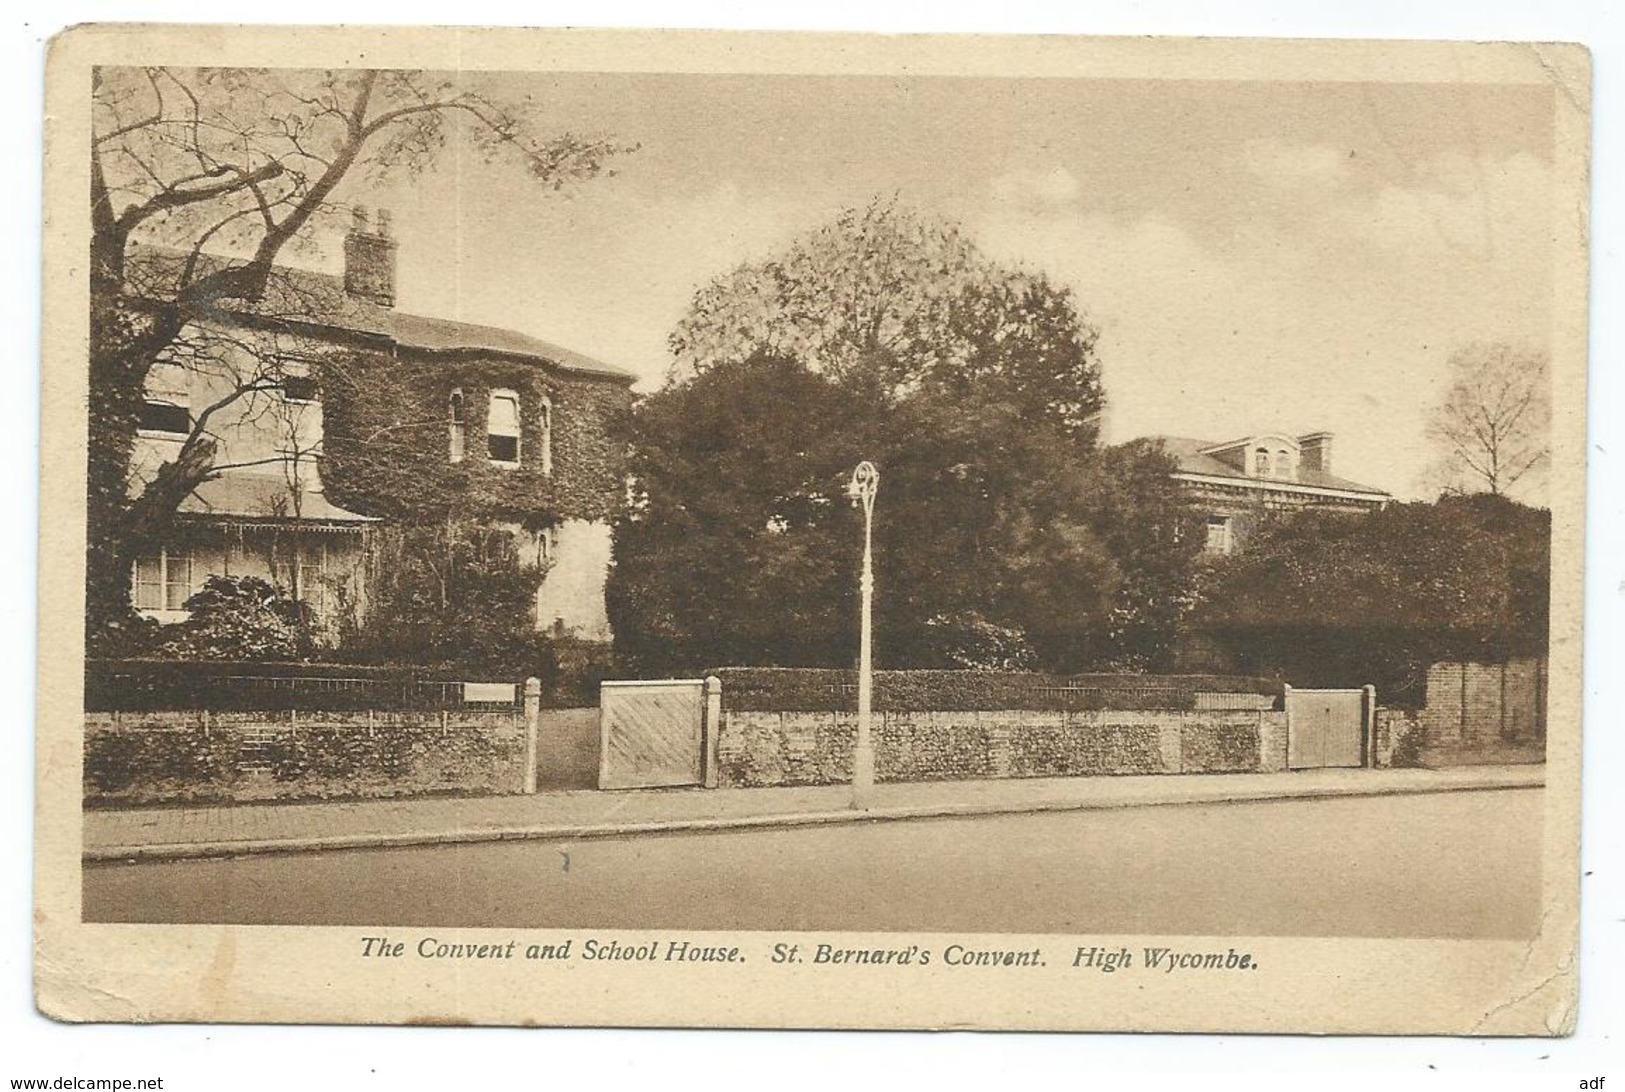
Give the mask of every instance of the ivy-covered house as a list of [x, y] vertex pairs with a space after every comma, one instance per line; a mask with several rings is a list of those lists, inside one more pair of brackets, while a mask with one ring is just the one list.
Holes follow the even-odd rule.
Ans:
[[[396, 248], [387, 213], [358, 211], [345, 239], [342, 276], [279, 266], [262, 300], [227, 311], [213, 329], [193, 331], [185, 355], [153, 368], [147, 387], [131, 485], [138, 486], [194, 432], [206, 431], [216, 444], [215, 475], [182, 503], [173, 532], [132, 566], [135, 608], [163, 622], [185, 618], [184, 602], [212, 575], [259, 575], [306, 603], [321, 628], [331, 635], [364, 621], [401, 556], [403, 528], [462, 527], [456, 540], [546, 567], [533, 602], [535, 629], [590, 640], [610, 638], [602, 591], [610, 555], [610, 518], [625, 494], [619, 420], [630, 405], [632, 374], [524, 333], [396, 310]], [[163, 291], [187, 256], [151, 248], [140, 255], [152, 291]], [[436, 557], [419, 558], [424, 572], [440, 573]]]

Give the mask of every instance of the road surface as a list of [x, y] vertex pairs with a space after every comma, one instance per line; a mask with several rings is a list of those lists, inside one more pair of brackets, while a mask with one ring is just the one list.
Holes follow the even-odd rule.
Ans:
[[1542, 790], [1524, 789], [1401, 796], [1174, 806], [563, 841], [544, 840], [86, 866], [83, 887], [87, 921], [358, 925], [1199, 934], [1400, 937], [1522, 937], [1534, 934], [1540, 910]]

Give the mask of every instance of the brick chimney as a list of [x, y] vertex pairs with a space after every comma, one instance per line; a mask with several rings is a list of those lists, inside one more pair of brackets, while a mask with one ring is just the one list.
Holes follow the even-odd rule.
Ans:
[[386, 210], [377, 210], [375, 222], [369, 225], [367, 209], [358, 205], [353, 211], [352, 224], [344, 240], [344, 287], [348, 295], [386, 307], [393, 307], [395, 301], [397, 241], [392, 237], [390, 213]]
[[1330, 453], [1333, 434], [1325, 431], [1308, 434], [1299, 438], [1299, 471], [1315, 471], [1323, 473], [1331, 473]]

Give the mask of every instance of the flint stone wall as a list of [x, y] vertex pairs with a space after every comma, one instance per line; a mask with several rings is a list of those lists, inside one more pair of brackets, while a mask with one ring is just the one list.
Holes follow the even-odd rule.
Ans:
[[[874, 714], [877, 780], [896, 781], [1274, 771], [1286, 769], [1285, 713], [1273, 711], [1017, 711], [887, 712]], [[851, 780], [856, 713], [724, 711], [717, 739], [718, 782], [725, 787], [834, 784]]]
[[[125, 806], [370, 798], [438, 794], [518, 793], [523, 789], [526, 731], [524, 717], [511, 712], [458, 711], [445, 714], [349, 711], [324, 713], [218, 712], [86, 713], [83, 792], [88, 806]], [[543, 732], [551, 719], [566, 719], [574, 710], [543, 711]]]

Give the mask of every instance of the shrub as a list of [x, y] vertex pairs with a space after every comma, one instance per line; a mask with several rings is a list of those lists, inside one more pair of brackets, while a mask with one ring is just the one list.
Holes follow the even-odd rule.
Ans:
[[202, 588], [184, 603], [191, 617], [168, 631], [155, 650], [163, 658], [243, 661], [248, 660], [292, 660], [309, 653], [312, 645], [312, 634], [305, 607], [262, 578], [228, 576], [210, 576]]
[[1422, 753], [1425, 741], [1425, 733], [1420, 724], [1410, 722], [1407, 730], [1402, 732], [1392, 747], [1389, 763], [1392, 768], [1418, 768], [1422, 766]]
[[1021, 671], [1031, 669], [1037, 662], [1036, 654], [1021, 630], [994, 624], [974, 611], [935, 615], [926, 621], [928, 640], [938, 658], [955, 668], [982, 671]]
[[514, 529], [488, 526], [472, 519], [398, 525], [378, 534], [379, 574], [372, 588], [373, 601], [366, 617], [343, 636], [340, 652], [348, 659], [378, 663], [407, 663], [523, 675], [540, 674], [539, 665], [551, 659], [550, 639], [535, 628], [535, 599], [548, 565], [531, 559]]

